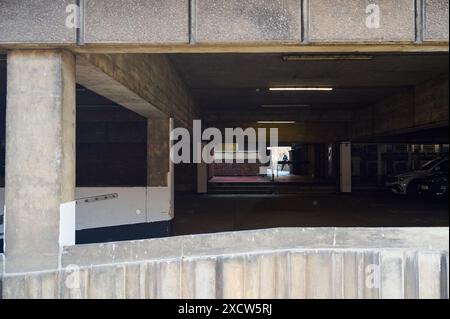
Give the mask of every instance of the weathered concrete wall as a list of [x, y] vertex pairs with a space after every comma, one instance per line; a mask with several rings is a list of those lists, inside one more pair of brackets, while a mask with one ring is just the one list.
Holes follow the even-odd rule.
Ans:
[[52, 297], [57, 298], [448, 298], [448, 228], [380, 228], [376, 229], [316, 228], [307, 229], [290, 228], [178, 237], [138, 241], [65, 247], [62, 256], [62, 269], [55, 272], [4, 276], [3, 298], [36, 298]]
[[414, 131], [429, 128], [443, 126], [448, 126], [449, 116], [449, 104], [448, 75], [446, 75], [421, 84], [412, 89], [406, 89], [401, 93], [390, 97], [376, 104], [354, 110], [350, 130], [350, 135], [352, 139], [368, 138], [385, 135]]
[[192, 126], [192, 119], [196, 117], [197, 111], [193, 99], [184, 82], [179, 76], [169, 60], [165, 55], [143, 55], [137, 54], [126, 55], [120, 54], [116, 55], [86, 55], [77, 59], [77, 82], [91, 90], [145, 117], [172, 117], [186, 128]]
[[449, 117], [449, 80], [448, 76], [439, 78], [429, 81], [417, 86], [415, 90], [414, 111], [414, 126], [423, 126], [444, 123], [448, 125]]
[[[293, 0], [230, 0], [226, 1], [212, 0], [153, 0], [149, 1], [131, 0], [125, 2], [118, 0], [84, 0], [80, 13], [80, 30], [65, 25], [72, 12], [66, 12], [67, 5], [76, 3], [75, 0], [56, 1], [42, 0], [19, 1], [15, 0], [5, 0], [0, 3], [0, 45], [29, 44], [50, 44], [54, 43], [78, 45], [120, 45], [137, 43], [141, 45], [173, 45], [186, 48], [195, 44], [239, 43], [272, 44], [345, 43], [391, 43], [395, 42], [414, 43], [448, 41], [448, 0], [442, 0], [378, 0], [374, 9], [373, 1], [365, 0], [335, 0], [331, 6], [328, 0], [311, 0], [307, 1]], [[374, 10], [380, 13], [380, 25], [373, 24]], [[422, 7], [415, 6], [418, 2]], [[373, 22], [367, 24], [367, 19]]]

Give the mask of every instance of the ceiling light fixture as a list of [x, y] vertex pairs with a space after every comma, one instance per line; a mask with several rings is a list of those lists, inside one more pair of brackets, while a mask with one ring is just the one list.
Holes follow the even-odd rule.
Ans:
[[312, 105], [302, 104], [273, 104], [271, 105], [261, 105], [262, 108], [306, 108], [311, 106]]
[[259, 121], [256, 123], [261, 124], [294, 124], [297, 122], [293, 121]]
[[269, 88], [270, 91], [333, 91], [333, 88], [329, 87], [281, 87], [275, 88]]
[[282, 56], [283, 61], [287, 62], [304, 61], [370, 61], [374, 59], [374, 57], [369, 55], [291, 55], [287, 56]]

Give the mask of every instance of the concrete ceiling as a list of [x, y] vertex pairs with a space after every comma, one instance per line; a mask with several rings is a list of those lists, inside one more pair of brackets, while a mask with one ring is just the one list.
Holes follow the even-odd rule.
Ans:
[[[370, 104], [388, 96], [442, 74], [448, 73], [448, 54], [372, 55], [373, 59], [369, 61], [283, 61], [283, 55], [277, 54], [172, 54], [170, 58], [180, 74], [190, 88], [198, 104], [203, 110], [240, 109], [255, 109], [264, 104], [306, 104], [314, 106], [352, 106]], [[280, 86], [335, 87], [334, 92], [269, 92], [267, 88]]]

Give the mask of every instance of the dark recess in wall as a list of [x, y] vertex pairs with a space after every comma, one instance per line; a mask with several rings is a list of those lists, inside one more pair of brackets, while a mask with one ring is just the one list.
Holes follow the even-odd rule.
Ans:
[[85, 187], [102, 186], [146, 186], [146, 174], [147, 122], [145, 118], [118, 105], [113, 102], [82, 87], [77, 87], [77, 186]]

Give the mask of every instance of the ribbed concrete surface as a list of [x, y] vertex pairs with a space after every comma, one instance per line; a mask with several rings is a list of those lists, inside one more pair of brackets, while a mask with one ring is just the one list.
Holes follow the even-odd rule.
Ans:
[[[448, 298], [448, 228], [380, 229], [338, 229], [283, 229], [178, 237], [174, 238], [73, 247], [66, 250], [63, 256], [64, 269], [60, 271], [22, 275], [7, 275], [4, 281], [4, 297], [35, 298], [55, 297], [68, 298], [340, 298]], [[310, 237], [313, 248], [301, 247], [308, 242], [306, 237]], [[365, 232], [367, 236], [365, 243], [357, 239]], [[346, 247], [354, 240], [358, 240], [354, 248]], [[372, 241], [376, 232], [380, 234], [380, 240]], [[327, 240], [332, 239], [330, 247], [324, 247]], [[264, 237], [268, 239], [258, 245], [258, 240]], [[271, 239], [273, 250], [266, 247]], [[296, 241], [300, 238], [305, 239], [305, 243]], [[194, 253], [194, 244], [199, 245]]]

